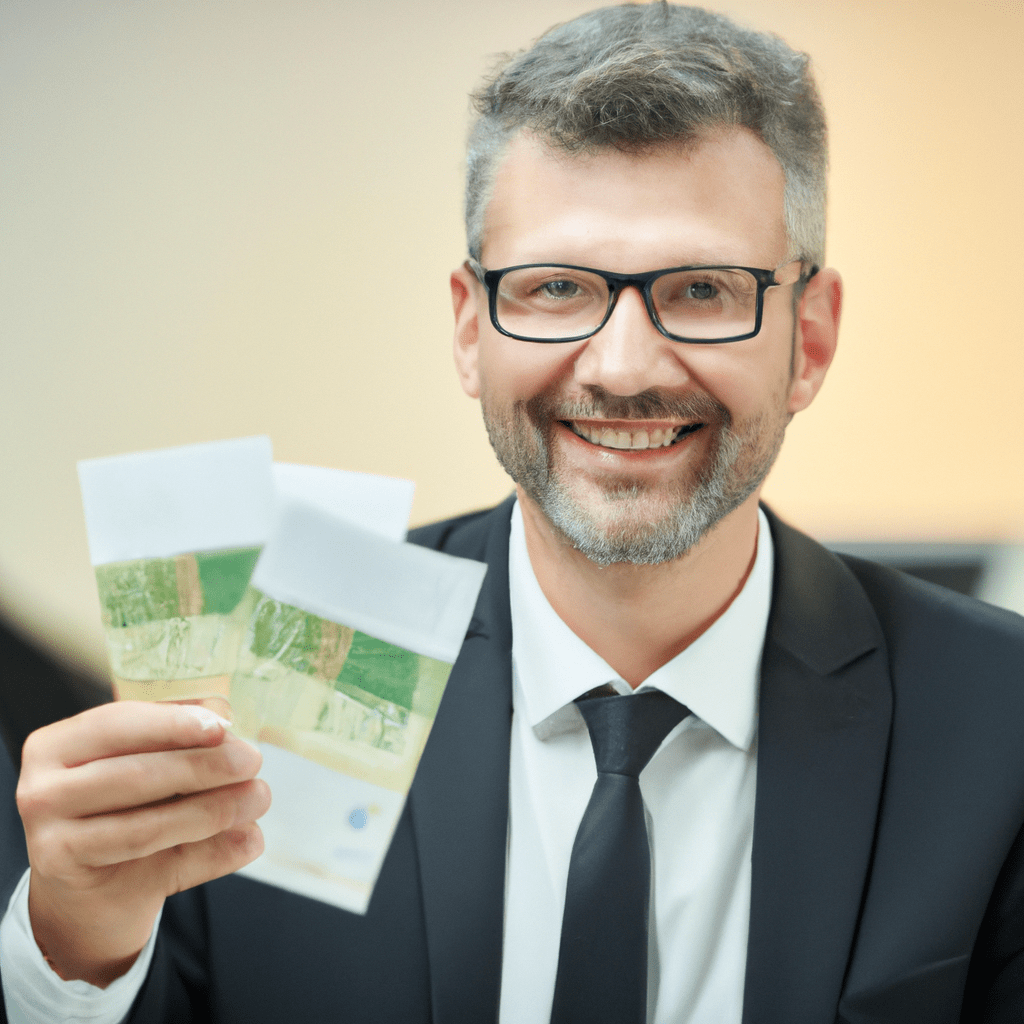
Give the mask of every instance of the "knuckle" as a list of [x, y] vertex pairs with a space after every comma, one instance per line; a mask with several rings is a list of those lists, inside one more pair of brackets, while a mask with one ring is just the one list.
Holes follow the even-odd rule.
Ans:
[[244, 817], [243, 810], [245, 785], [229, 785], [208, 792], [205, 799], [204, 816], [207, 836], [218, 835], [236, 825]]
[[128, 813], [119, 817], [115, 823], [116, 833], [108, 834], [106, 830], [95, 837], [92, 854], [96, 863], [106, 863], [110, 858], [108, 851], [116, 846], [119, 860], [134, 860], [146, 856], [151, 852], [154, 831], [150, 816], [145, 814]]
[[167, 897], [184, 891], [190, 887], [185, 868], [185, 860], [187, 847], [180, 845], [172, 848], [169, 852], [173, 855], [170, 864], [168, 881], [164, 891]]
[[54, 840], [50, 849], [50, 867], [54, 875], [65, 875], [71, 873], [75, 868], [84, 865], [83, 851], [70, 835], [66, 834]]
[[22, 745], [21, 760], [23, 771], [40, 761], [43, 760], [45, 748], [47, 747], [47, 740], [52, 731], [53, 726], [49, 725], [36, 730], [29, 734]]
[[138, 830], [133, 829], [126, 832], [121, 838], [120, 848], [122, 856], [125, 861], [138, 860], [150, 853], [145, 835]]
[[217, 798], [212, 803], [209, 813], [209, 818], [212, 828], [211, 834], [218, 834], [229, 828], [235, 823], [237, 815], [237, 799], [225, 792], [217, 793]]
[[[185, 797], [203, 792], [219, 784], [211, 775], [208, 761], [203, 756], [204, 750], [184, 750], [174, 752], [167, 763], [161, 766], [161, 773], [157, 773], [167, 797]], [[159, 784], [155, 778], [154, 784]]]
[[56, 843], [52, 849], [54, 870], [57, 870], [58, 863], [67, 866], [73, 866], [83, 869], [95, 866], [101, 862], [102, 841], [93, 830], [81, 829], [75, 836], [66, 836]]
[[214, 786], [221, 784], [219, 776], [223, 774], [223, 761], [220, 747], [210, 749], [192, 749], [184, 752], [189, 790], [195, 792], [206, 790]]
[[200, 751], [194, 751], [197, 768], [207, 780], [207, 785], [217, 786], [247, 778], [257, 770], [257, 766], [253, 763], [255, 759], [249, 757], [247, 751], [234, 744], [225, 743], [218, 747]]
[[55, 834], [55, 830], [46, 830], [29, 842], [29, 852], [32, 869], [44, 877], [51, 878], [65, 877], [77, 862], [78, 852], [66, 836]]
[[30, 862], [32, 870], [42, 877], [47, 878], [54, 878], [61, 877], [64, 872], [64, 862], [51, 851], [46, 848], [42, 849], [30, 848]]
[[48, 787], [41, 785], [34, 777], [27, 777], [23, 775], [17, 786], [15, 797], [17, 808], [22, 819], [25, 823], [43, 819], [52, 815], [54, 809], [55, 801]]

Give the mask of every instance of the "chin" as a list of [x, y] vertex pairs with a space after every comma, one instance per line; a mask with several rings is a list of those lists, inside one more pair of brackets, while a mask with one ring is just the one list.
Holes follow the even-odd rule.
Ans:
[[570, 491], [554, 486], [542, 495], [529, 495], [554, 529], [570, 546], [598, 565], [625, 563], [637, 565], [656, 565], [682, 558], [749, 495], [737, 493], [726, 503], [701, 488], [686, 498], [656, 499], [642, 492], [632, 496], [618, 488], [615, 495], [593, 503], [586, 503]]
[[686, 478], [658, 483], [627, 479], [602, 485], [598, 480], [577, 480], [567, 469], [540, 418], [530, 418], [523, 409], [501, 416], [484, 401], [484, 417], [491, 443], [499, 462], [567, 544], [601, 567], [613, 564], [656, 565], [682, 558], [758, 489], [775, 461], [785, 433], [786, 419], [780, 416], [758, 417], [735, 430], [725, 417], [715, 425], [713, 438], [699, 464], [687, 467]]

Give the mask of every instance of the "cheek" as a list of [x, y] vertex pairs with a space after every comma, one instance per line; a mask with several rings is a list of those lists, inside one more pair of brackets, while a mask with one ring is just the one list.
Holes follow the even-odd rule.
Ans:
[[758, 362], [751, 358], [751, 352], [722, 346], [694, 346], [686, 351], [684, 360], [687, 372], [695, 388], [707, 393], [730, 409], [745, 405], [760, 372]]
[[705, 392], [722, 404], [736, 421], [763, 413], [766, 406], [777, 406], [787, 401], [790, 388], [790, 349], [788, 340], [782, 352], [776, 344], [751, 346], [746, 342], [737, 343], [741, 348], [726, 345], [705, 347], [688, 355], [686, 361], [687, 370], [696, 388]]
[[560, 388], [572, 379], [572, 352], [564, 350], [570, 346], [556, 345], [543, 345], [510, 339], [491, 331], [489, 337], [480, 339], [479, 368], [481, 389], [489, 399], [512, 403], [526, 400], [554, 388]]

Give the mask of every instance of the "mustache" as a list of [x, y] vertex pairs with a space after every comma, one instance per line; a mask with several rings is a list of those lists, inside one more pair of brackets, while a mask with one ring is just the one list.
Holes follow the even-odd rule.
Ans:
[[550, 396], [540, 395], [526, 403], [535, 423], [552, 419], [563, 420], [604, 418], [634, 420], [653, 419], [717, 421], [727, 426], [731, 425], [731, 414], [721, 403], [705, 393], [695, 392], [684, 395], [672, 394], [654, 388], [629, 396], [616, 395], [597, 385], [589, 387], [587, 396], [572, 400], [565, 400]]

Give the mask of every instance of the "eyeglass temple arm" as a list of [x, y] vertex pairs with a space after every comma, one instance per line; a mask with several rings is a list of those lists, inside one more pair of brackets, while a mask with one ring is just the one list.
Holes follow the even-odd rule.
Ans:
[[484, 277], [485, 271], [481, 264], [471, 255], [464, 261], [464, 266], [471, 270], [481, 284], [485, 284]]

